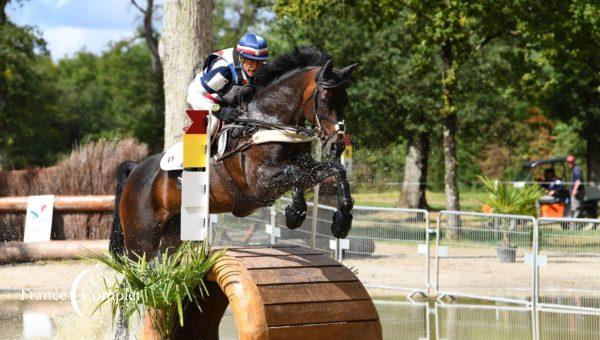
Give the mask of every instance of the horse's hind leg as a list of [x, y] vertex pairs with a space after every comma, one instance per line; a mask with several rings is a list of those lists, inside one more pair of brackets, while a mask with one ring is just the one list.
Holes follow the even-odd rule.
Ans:
[[284, 174], [284, 178], [290, 178], [293, 186], [292, 204], [285, 207], [285, 212], [286, 226], [291, 229], [299, 228], [303, 223], [306, 217], [307, 205], [305, 200], [304, 191], [301, 186], [302, 174], [299, 168], [294, 165], [289, 165], [285, 167]]
[[280, 195], [273, 195], [275, 188], [284, 188], [292, 186], [293, 192], [291, 205], [286, 206], [285, 211], [286, 226], [291, 229], [295, 229], [301, 226], [305, 220], [307, 207], [302, 186], [302, 182], [303, 174], [298, 166], [294, 165], [285, 165], [281, 166], [261, 166], [258, 172], [258, 181], [255, 186], [263, 189], [255, 193], [257, 197], [272, 197], [276, 198]]
[[181, 214], [175, 214], [168, 219], [163, 229], [164, 231], [160, 240], [159, 253], [162, 254], [169, 250], [169, 253], [173, 253], [174, 250], [181, 244], [180, 231], [180, 224]]
[[125, 232], [125, 243], [128, 256], [133, 260], [137, 259], [137, 256], [145, 256], [147, 260], [156, 256], [158, 252], [163, 230], [163, 226], [167, 222], [163, 219], [158, 219], [150, 213], [146, 215], [140, 214], [133, 219], [129, 215], [127, 219], [123, 219], [131, 222], [124, 228]]

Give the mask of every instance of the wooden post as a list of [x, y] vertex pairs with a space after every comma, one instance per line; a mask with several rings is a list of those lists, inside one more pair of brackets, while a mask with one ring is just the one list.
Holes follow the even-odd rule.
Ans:
[[[114, 195], [108, 195], [96, 196], [90, 195], [84, 195], [80, 196], [55, 196], [54, 201], [54, 211], [71, 212], [111, 212], [114, 206]], [[0, 212], [25, 212], [27, 208], [27, 196], [16, 196], [14, 197], [4, 197], [0, 198]]]

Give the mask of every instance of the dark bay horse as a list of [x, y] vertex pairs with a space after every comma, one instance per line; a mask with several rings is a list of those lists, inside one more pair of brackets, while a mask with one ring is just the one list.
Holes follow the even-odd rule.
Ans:
[[[246, 216], [259, 208], [271, 205], [282, 195], [291, 189], [293, 193], [293, 203], [285, 209], [286, 223], [290, 228], [298, 228], [305, 219], [307, 206], [304, 197], [304, 190], [327, 179], [335, 180], [338, 198], [338, 210], [334, 213], [331, 230], [335, 237], [345, 238], [351, 228], [353, 204], [344, 168], [338, 162], [317, 162], [311, 158], [311, 143], [273, 143], [255, 144], [243, 149], [220, 161], [211, 160], [210, 193], [210, 213], [232, 212], [237, 216]], [[311, 47], [303, 47], [281, 56], [260, 69], [256, 77], [256, 93], [248, 102], [240, 106], [243, 113], [241, 122], [265, 122], [264, 126], [256, 123], [253, 130], [276, 126], [306, 131], [305, 122], [309, 122], [315, 135], [324, 140], [327, 149], [336, 154], [341, 153], [338, 141], [339, 134], [343, 129], [343, 112], [348, 100], [346, 86], [354, 65], [339, 69], [334, 69], [330, 58], [323, 52]], [[111, 233], [110, 248], [113, 253], [146, 254], [148, 258], [156, 255], [159, 250], [179, 243], [179, 232], [181, 197], [178, 181], [181, 171], [163, 171], [160, 167], [161, 153], [150, 157], [139, 164], [128, 162], [122, 164], [118, 171], [118, 182], [113, 225]], [[242, 143], [250, 131], [239, 126], [236, 140], [225, 151], [230, 151]]]

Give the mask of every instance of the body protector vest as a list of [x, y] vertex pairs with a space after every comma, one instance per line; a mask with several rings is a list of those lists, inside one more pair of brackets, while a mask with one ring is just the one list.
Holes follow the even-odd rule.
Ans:
[[203, 74], [200, 79], [205, 91], [212, 96], [215, 101], [220, 102], [225, 105], [235, 105], [238, 95], [244, 85], [252, 83], [252, 79], [248, 77], [242, 68], [239, 57], [233, 48], [223, 50], [214, 52], [207, 57], [203, 66]]

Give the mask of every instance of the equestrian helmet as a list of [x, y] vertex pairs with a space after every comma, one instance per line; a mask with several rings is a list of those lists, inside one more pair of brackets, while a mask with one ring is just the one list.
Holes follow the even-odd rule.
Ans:
[[257, 60], [264, 60], [268, 59], [269, 54], [266, 40], [257, 34], [251, 33], [246, 33], [239, 41], [236, 50], [241, 56], [248, 59]]

